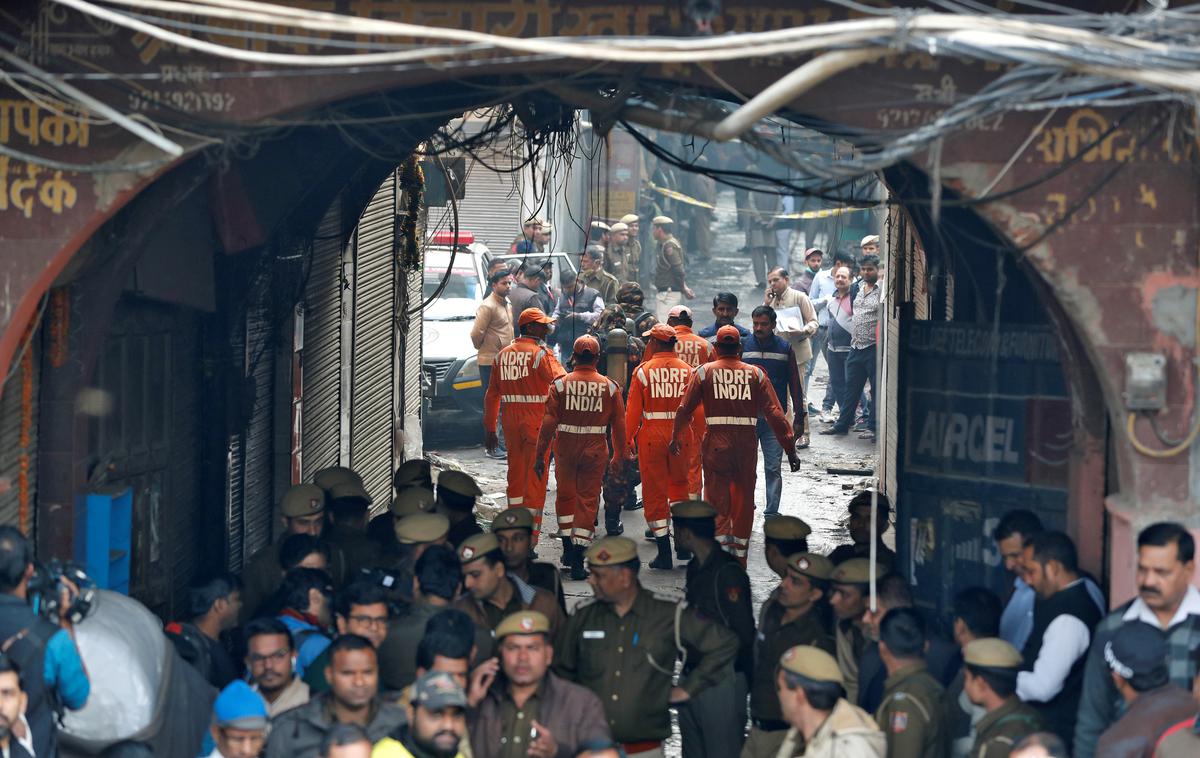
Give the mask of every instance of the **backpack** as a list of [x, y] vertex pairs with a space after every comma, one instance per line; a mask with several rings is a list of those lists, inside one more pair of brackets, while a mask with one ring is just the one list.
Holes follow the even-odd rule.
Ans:
[[213, 663], [209, 644], [202, 632], [192, 624], [184, 622], [170, 622], [164, 629], [164, 633], [173, 644], [180, 657], [194, 667], [206, 681], [212, 681]]

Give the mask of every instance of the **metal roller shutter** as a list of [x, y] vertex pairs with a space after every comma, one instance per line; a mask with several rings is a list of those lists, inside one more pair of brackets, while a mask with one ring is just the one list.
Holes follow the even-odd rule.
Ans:
[[[457, 204], [461, 231], [473, 233], [476, 241], [484, 243], [492, 252], [507, 252], [511, 241], [520, 234], [523, 221], [532, 214], [532, 209], [524, 209], [519, 184], [522, 172], [508, 170], [520, 164], [520, 147], [510, 149], [505, 142], [497, 143], [498, 149], [483, 149], [477, 153], [482, 161], [467, 155], [466, 162], [467, 178], [465, 184], [465, 197]], [[448, 204], [442, 208], [429, 208], [429, 232], [452, 229], [453, 213]]]
[[423, 248], [422, 258], [415, 270], [404, 274], [405, 288], [398, 299], [397, 311], [400, 315], [400, 353], [403, 359], [397, 362], [398, 393], [401, 399], [400, 407], [397, 411], [401, 426], [399, 431], [400, 443], [396, 462], [423, 456], [422, 411], [422, 369], [423, 341], [422, 318], [419, 312], [410, 316], [407, 312], [417, 307], [423, 302]]
[[304, 344], [302, 363], [304, 393], [301, 414], [301, 477], [307, 482], [318, 469], [338, 464], [340, 448], [340, 339], [342, 296], [343, 289], [341, 263], [343, 245], [340, 201], [333, 204], [322, 219], [313, 242], [309, 269], [304, 296]]
[[353, 263], [353, 328], [350, 388], [350, 449], [349, 464], [363, 479], [365, 488], [377, 504], [390, 501], [393, 454], [393, 441], [395, 328], [393, 315], [396, 292], [396, 276], [393, 252], [395, 172], [382, 183], [360, 219], [355, 236]]
[[263, 307], [250, 309], [246, 316], [244, 350], [245, 377], [254, 383], [254, 400], [251, 415], [244, 434], [242, 474], [243, 478], [242, 527], [244, 534], [242, 549], [247, 558], [270, 543], [272, 538], [274, 494], [272, 469], [274, 457], [273, 438], [274, 423], [273, 382], [275, 367], [275, 353], [269, 312]]
[[36, 489], [37, 414], [40, 365], [37, 345], [39, 333], [22, 341], [23, 350], [14, 361], [9, 376], [0, 391], [0, 475], [11, 481], [11, 488], [0, 495], [0, 523], [19, 526], [27, 535], [36, 538], [34, 522]]

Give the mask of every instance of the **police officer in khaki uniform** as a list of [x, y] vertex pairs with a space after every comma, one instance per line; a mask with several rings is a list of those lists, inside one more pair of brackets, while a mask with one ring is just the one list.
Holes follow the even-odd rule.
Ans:
[[393, 519], [393, 528], [403, 518], [420, 513], [433, 513], [436, 509], [436, 498], [433, 491], [422, 487], [407, 487], [394, 497], [389, 509]]
[[483, 533], [475, 518], [476, 498], [483, 493], [475, 481], [470, 475], [460, 471], [446, 470], [440, 473], [437, 482], [437, 512], [441, 513], [449, 519], [451, 526], [448, 536], [449, 543], [457, 548], [468, 537]]
[[638, 281], [642, 255], [642, 246], [640, 236], [640, 218], [635, 214], [631, 213], [621, 217], [620, 222], [627, 225], [628, 235], [624, 248], [624, 255], [628, 273], [628, 281]]
[[401, 492], [410, 487], [421, 487], [432, 492], [433, 488], [431, 466], [429, 462], [421, 457], [404, 461], [397, 468], [393, 477], [393, 486], [397, 493]]
[[378, 557], [378, 545], [367, 536], [367, 523], [372, 498], [362, 485], [352, 481], [342, 481], [325, 488], [332, 526], [325, 537], [331, 548], [331, 555], [340, 554], [344, 560], [345, 583], [352, 581], [362, 570], [376, 565]]
[[616, 297], [621, 281], [615, 276], [604, 269], [603, 258], [605, 254], [603, 246], [593, 244], [587, 246], [581, 255], [579, 279], [586, 286], [595, 290], [603, 301], [605, 306], [617, 304]]
[[[887, 749], [886, 739], [869, 715], [845, 699], [839, 663], [824, 650], [804, 645], [791, 648], [780, 659], [775, 681], [782, 712], [790, 728], [777, 754], [777, 758], [792, 758], [801, 754], [806, 758], [883, 758]], [[896, 753], [895, 758], [915, 757], [921, 754]]]
[[477, 629], [478, 659], [484, 659], [492, 657], [494, 646], [492, 632], [506, 616], [522, 611], [533, 610], [543, 614], [550, 620], [552, 637], [563, 627], [564, 615], [552, 594], [507, 574], [505, 561], [495, 534], [481, 533], [466, 538], [457, 550], [463, 574], [464, 594], [453, 605], [470, 616]]
[[928, 671], [924, 655], [927, 638], [924, 621], [914, 608], [897, 608], [888, 612], [879, 624], [879, 652], [888, 673], [883, 700], [875, 715], [877, 724], [886, 733], [889, 754], [896, 756], [921, 756], [925, 758], [944, 758], [947, 746], [947, 737], [941, 707], [943, 687]]
[[[592, 691], [577, 684], [565, 681], [548, 670], [554, 655], [548, 618], [535, 611], [523, 611], [506, 617], [495, 630], [498, 649], [498, 667], [503, 674], [491, 681], [486, 693], [473, 711], [470, 726], [472, 742], [481, 748], [480, 753], [498, 758], [527, 758], [531, 756], [575, 756], [579, 745], [595, 739], [608, 739], [610, 735], [602, 705]], [[491, 677], [484, 675], [478, 680], [482, 686]]]
[[395, 551], [393, 555], [384, 557], [385, 566], [394, 579], [390, 596], [401, 608], [412, 601], [413, 573], [416, 562], [427, 548], [433, 544], [447, 544], [447, 537], [450, 526], [448, 519], [442, 514], [426, 512], [418, 512], [395, 521], [393, 533], [396, 539]]
[[[817, 648], [830, 654], [834, 653], [834, 642], [830, 631], [825, 607], [833, 566], [825, 556], [809, 553], [797, 553], [787, 558], [785, 573], [780, 583], [762, 607], [754, 652], [754, 673], [750, 704], [752, 724], [749, 736], [741, 754], [742, 758], [772, 758], [778, 751], [790, 726], [782, 714], [775, 684], [775, 668], [784, 652], [799, 645]], [[801, 736], [796, 747], [803, 745]]]
[[532, 586], [546, 590], [555, 596], [563, 613], [567, 611], [562, 581], [559, 572], [551, 563], [533, 561], [530, 556], [534, 523], [532, 513], [524, 507], [512, 507], [498, 514], [492, 521], [491, 532], [498, 539], [508, 574], [519, 578]]
[[[870, 564], [868, 559], [855, 558], [836, 565], [831, 578], [830, 603], [835, 615], [835, 635], [836, 657], [843, 674], [843, 685], [851, 702], [857, 702], [859, 662], [870, 640], [866, 634], [863, 616], [867, 609], [868, 589], [870, 578]], [[886, 572], [878, 567], [877, 576], [883, 576]]]
[[800, 553], [809, 552], [807, 539], [812, 529], [802, 520], [792, 516], [780, 515], [764, 520], [764, 556], [769, 567], [781, 578], [786, 575], [788, 567], [788, 557]]
[[986, 709], [987, 713], [975, 726], [976, 737], [970, 752], [971, 758], [1006, 758], [1014, 744], [1027, 735], [1043, 730], [1043, 721], [1035, 709], [1023, 703], [1015, 696], [1017, 676], [1023, 665], [1022, 655], [1009, 643], [998, 638], [981, 638], [970, 642], [963, 648], [964, 670], [963, 691], [971, 702]]
[[691, 552], [694, 556], [687, 566], [685, 591], [688, 604], [710, 619], [728, 628], [738, 637], [738, 653], [734, 663], [734, 676], [706, 689], [678, 708], [678, 714], [683, 753], [691, 758], [724, 758], [737, 755], [743, 744], [745, 704], [752, 665], [755, 630], [749, 577], [735, 557], [723, 550], [716, 541], [716, 509], [703, 500], [690, 500], [672, 505], [670, 509], [677, 548]]
[[[287, 536], [294, 534], [308, 534], [319, 538], [324, 532], [327, 520], [325, 491], [315, 484], [306, 483], [291, 486], [281, 499], [279, 508], [282, 516], [285, 531], [275, 543], [261, 550], [251, 558], [244, 573], [243, 614], [246, 621], [282, 584], [282, 572], [279, 556], [280, 549]], [[341, 555], [339, 550], [335, 561], [331, 550], [331, 574], [336, 564], [340, 567]]]
[[[614, 739], [623, 744], [628, 757], [661, 758], [663, 741], [671, 734], [669, 706], [680, 704], [731, 675], [738, 644], [736, 636], [686, 604], [656, 595], [642, 587], [636, 576], [641, 565], [635, 541], [617, 536], [594, 541], [586, 553], [595, 600], [581, 604], [567, 622], [556, 656], [556, 674], [589, 688], [601, 699]], [[683, 656], [685, 672], [677, 686], [673, 682], [674, 663]]]
[[674, 221], [666, 216], [657, 216], [653, 219], [652, 236], [658, 244], [654, 280], [656, 291], [656, 314], [659, 321], [665, 323], [671, 308], [680, 304], [683, 298], [690, 299], [694, 298], [694, 292], [687, 286], [683, 252], [679, 242], [673, 235]]

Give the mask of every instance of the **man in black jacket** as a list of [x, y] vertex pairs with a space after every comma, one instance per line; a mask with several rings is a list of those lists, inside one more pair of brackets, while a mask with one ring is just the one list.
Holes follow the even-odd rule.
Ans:
[[1042, 532], [1027, 539], [1022, 560], [1026, 581], [1037, 591], [1033, 630], [1023, 650], [1024, 665], [1017, 681], [1017, 697], [1036, 708], [1053, 731], [1069, 744], [1073, 739], [1087, 653], [1095, 626], [1100, 621], [1100, 611], [1090, 596], [1079, 573], [1076, 549], [1071, 539], [1062, 532]]

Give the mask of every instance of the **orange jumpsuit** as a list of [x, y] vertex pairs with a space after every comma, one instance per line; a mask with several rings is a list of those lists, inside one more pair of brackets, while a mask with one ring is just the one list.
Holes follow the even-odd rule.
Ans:
[[615, 459], [625, 459], [625, 411], [620, 390], [616, 383], [601, 374], [592, 366], [580, 365], [572, 372], [554, 381], [550, 386], [537, 439], [536, 454], [543, 461], [552, 439], [555, 443], [555, 473], [557, 485], [556, 512], [561, 535], [572, 538], [575, 544], [585, 547], [592, 542], [604, 475], [609, 461], [609, 434]]
[[692, 442], [685, 446], [685, 455], [671, 456], [668, 449], [674, 420], [693, 369], [669, 352], [659, 352], [652, 355], [635, 370], [631, 380], [626, 411], [626, 425], [629, 446], [637, 444], [645, 516], [647, 524], [656, 538], [668, 536], [670, 523], [669, 504], [687, 500], [689, 495], [688, 451], [699, 446]]
[[[712, 360], [714, 354], [712, 344], [707, 340], [695, 334], [689, 326], [675, 325], [677, 340], [675, 348], [676, 356], [694, 369]], [[694, 444], [690, 448], [686, 446], [688, 466], [688, 490], [691, 498], [699, 498], [702, 491], [702, 457], [701, 446], [706, 430], [702, 412], [697, 412], [694, 418], [693, 427]]]
[[762, 414], [785, 450], [791, 450], [793, 436], [769, 379], [761, 368], [745, 363], [733, 356], [719, 357], [695, 370], [686, 390], [673, 427], [673, 440], [683, 441], [696, 408], [703, 406], [707, 428], [703, 446], [705, 497], [718, 511], [716, 522], [718, 540], [745, 565], [752, 526], [758, 450], [756, 431], [757, 420]]
[[565, 374], [565, 370], [545, 345], [530, 337], [520, 337], [500, 350], [495, 359], [492, 376], [484, 398], [484, 427], [487, 432], [496, 432], [501, 403], [504, 403], [503, 423], [505, 439], [508, 447], [508, 466], [507, 501], [509, 506], [523, 506], [533, 513], [535, 525], [532, 537], [535, 545], [539, 534], [547, 488], [546, 476], [539, 478], [534, 471], [535, 454], [548, 388], [553, 381]]

